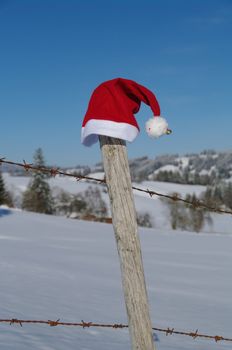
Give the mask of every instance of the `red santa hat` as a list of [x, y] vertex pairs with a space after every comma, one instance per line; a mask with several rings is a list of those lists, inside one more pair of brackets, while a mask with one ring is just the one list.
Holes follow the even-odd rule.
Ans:
[[150, 106], [154, 116], [146, 122], [146, 130], [149, 136], [154, 137], [158, 137], [164, 134], [170, 133], [166, 120], [160, 116], [160, 108], [157, 100], [154, 94], [144, 86], [140, 85], [134, 81], [121, 78], [117, 78], [112, 80], [104, 82], [95, 89], [91, 97], [86, 114], [83, 121], [81, 133], [81, 142], [86, 146], [90, 146], [98, 141], [98, 135], [103, 135], [121, 139], [132, 142], [135, 139], [139, 132], [139, 127], [134, 116], [139, 110], [142, 102]]

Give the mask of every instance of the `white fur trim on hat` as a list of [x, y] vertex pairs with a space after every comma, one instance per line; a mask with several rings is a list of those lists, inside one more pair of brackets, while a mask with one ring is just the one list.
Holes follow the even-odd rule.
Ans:
[[167, 133], [168, 127], [168, 125], [167, 120], [160, 116], [157, 117], [157, 116], [149, 119], [146, 123], [146, 130], [149, 136], [152, 137], [157, 138]]
[[98, 135], [103, 135], [111, 137], [118, 138], [131, 142], [135, 139], [139, 132], [139, 130], [134, 126], [128, 123], [124, 123], [107, 120], [101, 120], [91, 119], [86, 123], [85, 127], [82, 127], [81, 134], [81, 142], [86, 146], [90, 146], [98, 141]]

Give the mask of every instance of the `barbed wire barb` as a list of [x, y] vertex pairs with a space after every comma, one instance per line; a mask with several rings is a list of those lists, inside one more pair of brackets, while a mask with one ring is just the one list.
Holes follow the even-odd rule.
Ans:
[[31, 168], [32, 170], [33, 164], [31, 163], [32, 164], [27, 163], [24, 159], [23, 162], [25, 164], [23, 164], [25, 171], [27, 171], [28, 172]]

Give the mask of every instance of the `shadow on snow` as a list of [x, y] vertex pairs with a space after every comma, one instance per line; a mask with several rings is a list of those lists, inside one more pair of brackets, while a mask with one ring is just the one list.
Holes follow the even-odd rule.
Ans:
[[12, 211], [10, 209], [2, 207], [0, 207], [0, 218], [4, 216], [12, 214]]

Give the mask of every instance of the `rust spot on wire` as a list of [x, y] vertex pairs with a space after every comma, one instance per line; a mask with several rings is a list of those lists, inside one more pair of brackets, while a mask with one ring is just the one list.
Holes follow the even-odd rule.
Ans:
[[54, 177], [59, 174], [59, 169], [57, 168], [51, 168], [50, 171], [50, 175]]
[[170, 335], [168, 334], [172, 335], [174, 331], [174, 328], [170, 329], [169, 327], [166, 331], [166, 336]]
[[21, 320], [15, 319], [17, 318], [12, 318], [10, 321], [10, 325], [14, 324], [17, 323], [15, 324], [20, 324], [21, 328], [22, 327], [22, 323]]
[[215, 342], [222, 341], [223, 339], [223, 337], [221, 336], [217, 336], [217, 335], [213, 338], [215, 338]]
[[23, 160], [23, 164], [24, 162], [23, 166], [26, 172], [27, 170], [27, 172], [32, 168], [33, 164], [26, 163], [26, 162], [27, 161]]
[[128, 328], [128, 326], [127, 325], [119, 324], [115, 324], [111, 327], [115, 329], [121, 328], [120, 329], [124, 328]]
[[190, 333], [190, 336], [194, 339], [196, 339], [198, 336], [198, 329], [194, 332], [196, 333]]
[[92, 322], [85, 322], [82, 320], [81, 322], [83, 323], [81, 324], [83, 328], [88, 328], [92, 326]]
[[48, 320], [48, 324], [52, 327], [58, 326], [59, 324], [60, 319], [59, 319], [55, 321], [51, 320]]
[[152, 198], [153, 197], [153, 193], [148, 189], [146, 190], [150, 197]]

